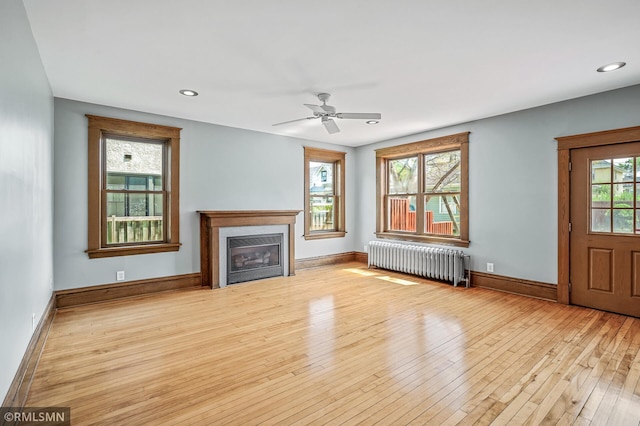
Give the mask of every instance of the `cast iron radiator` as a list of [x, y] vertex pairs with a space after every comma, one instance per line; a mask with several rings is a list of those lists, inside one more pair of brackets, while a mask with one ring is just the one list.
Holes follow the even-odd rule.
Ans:
[[368, 247], [368, 267], [374, 266], [380, 268], [451, 282], [455, 287], [463, 281], [468, 288], [470, 283], [469, 276], [469, 267], [470, 257], [459, 250], [446, 249], [377, 241], [370, 241]]

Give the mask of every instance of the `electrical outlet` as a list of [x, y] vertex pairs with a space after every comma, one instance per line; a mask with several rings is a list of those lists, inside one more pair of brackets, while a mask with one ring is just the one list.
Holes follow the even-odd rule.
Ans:
[[492, 263], [487, 263], [487, 272], [494, 272], [494, 264]]
[[125, 271], [117, 271], [116, 278], [117, 281], [124, 281], [125, 279]]
[[36, 314], [34, 313], [32, 313], [32, 331], [35, 331], [36, 321]]

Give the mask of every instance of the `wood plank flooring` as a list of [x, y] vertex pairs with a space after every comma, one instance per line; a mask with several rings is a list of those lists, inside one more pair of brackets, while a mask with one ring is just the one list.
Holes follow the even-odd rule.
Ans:
[[119, 425], [240, 425], [369, 424], [392, 425], [517, 424], [638, 425], [640, 421], [640, 319], [477, 288], [465, 289], [381, 270], [369, 270], [359, 262], [299, 271], [295, 277], [277, 278], [235, 285], [222, 289], [170, 293], [58, 310], [28, 397], [27, 406], [71, 406], [72, 425], [98, 424]]

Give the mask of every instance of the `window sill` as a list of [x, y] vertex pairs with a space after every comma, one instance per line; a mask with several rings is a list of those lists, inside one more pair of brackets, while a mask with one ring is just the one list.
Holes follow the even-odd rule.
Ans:
[[378, 232], [375, 234], [377, 238], [398, 240], [415, 242], [454, 246], [461, 247], [469, 247], [470, 241], [452, 238], [432, 236], [400, 233], [388, 232]]
[[325, 239], [332, 238], [338, 238], [346, 236], [346, 232], [342, 231], [330, 231], [328, 232], [316, 232], [308, 234], [309, 235], [304, 235], [305, 240]]
[[85, 250], [89, 258], [100, 258], [146, 254], [178, 251], [181, 245], [180, 243], [164, 243], [160, 244], [141, 245], [131, 246], [125, 246], [94, 249]]

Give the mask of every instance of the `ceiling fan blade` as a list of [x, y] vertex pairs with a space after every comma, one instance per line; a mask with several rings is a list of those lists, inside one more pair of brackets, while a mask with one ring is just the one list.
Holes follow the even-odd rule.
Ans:
[[330, 114], [334, 114], [336, 109], [335, 107], [328, 105], [325, 104], [319, 107], [325, 112]]
[[315, 117], [307, 117], [293, 120], [277, 123], [271, 125], [273, 126], [277, 126], [291, 123], [318, 118], [318, 117], [313, 116]]
[[339, 132], [340, 130], [334, 120], [330, 119], [323, 119], [322, 122], [329, 134], [333, 134]]
[[321, 106], [308, 104], [303, 104], [310, 109], [315, 113], [319, 113], [322, 114], [325, 112], [323, 108]]
[[379, 113], [337, 113], [336, 116], [337, 118], [346, 119], [372, 119], [377, 120], [381, 119], [381, 114]]

